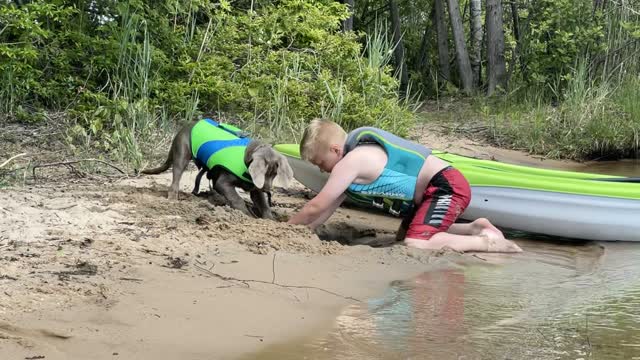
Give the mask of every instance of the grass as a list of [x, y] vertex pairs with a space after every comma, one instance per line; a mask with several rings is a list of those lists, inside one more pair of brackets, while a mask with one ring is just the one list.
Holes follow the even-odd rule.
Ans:
[[482, 119], [491, 129], [486, 135], [496, 145], [520, 149], [554, 158], [566, 158], [579, 160], [596, 159], [611, 159], [640, 156], [640, 76], [640, 53], [637, 40], [630, 32], [623, 29], [626, 24], [638, 22], [639, 15], [628, 7], [609, 7], [604, 15], [605, 50], [590, 54], [587, 49], [575, 59], [575, 65], [569, 79], [546, 88], [534, 87], [514, 80], [511, 84], [512, 92], [501, 97], [488, 99], [478, 98], [474, 100], [473, 113]]
[[[115, 161], [126, 165], [133, 169], [139, 169], [146, 165], [146, 155], [159, 152], [158, 145], [167, 145], [173, 129], [172, 122], [164, 108], [151, 106], [150, 97], [150, 84], [154, 81], [151, 64], [153, 54], [146, 22], [134, 16], [126, 10], [123, 14], [117, 36], [119, 41], [117, 70], [109, 76], [107, 87], [108, 100], [102, 101], [107, 105], [98, 105], [95, 110], [80, 113], [76, 118], [71, 120], [67, 136], [70, 145], [78, 154], [90, 152], [96, 147], [106, 151]], [[185, 110], [185, 117], [192, 116], [198, 101], [198, 96], [195, 92]]]
[[453, 134], [485, 140], [497, 146], [519, 150], [552, 158], [561, 158], [577, 160], [598, 160], [626, 158], [638, 158], [640, 154], [640, 77], [630, 76], [605, 82], [589, 79], [585, 67], [578, 66], [565, 94], [563, 101], [556, 104], [550, 104], [539, 94], [533, 92], [526, 95], [516, 94], [491, 98], [479, 97], [471, 99], [449, 98], [441, 99], [437, 102], [430, 102], [420, 115], [421, 120], [449, 130]]
[[609, 82], [589, 82], [578, 68], [575, 78], [571, 80], [564, 101], [555, 106], [537, 101], [512, 101], [507, 97], [500, 99], [481, 99], [477, 101], [475, 109], [489, 126], [491, 130], [488, 134], [489, 139], [497, 145], [520, 149], [553, 158], [566, 158], [578, 160], [599, 159], [614, 159], [626, 157], [637, 157], [640, 152], [640, 107], [637, 101], [640, 96], [640, 81], [636, 78], [625, 78], [620, 85], [614, 85]]

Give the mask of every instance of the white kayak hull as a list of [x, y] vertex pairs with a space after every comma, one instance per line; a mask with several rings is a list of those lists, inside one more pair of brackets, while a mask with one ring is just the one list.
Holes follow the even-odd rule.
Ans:
[[472, 201], [462, 216], [463, 219], [472, 220], [482, 217], [488, 218], [495, 225], [512, 229], [576, 239], [612, 241], [640, 241], [640, 201], [629, 199], [560, 193], [538, 190], [532, 190], [502, 187], [472, 186]]

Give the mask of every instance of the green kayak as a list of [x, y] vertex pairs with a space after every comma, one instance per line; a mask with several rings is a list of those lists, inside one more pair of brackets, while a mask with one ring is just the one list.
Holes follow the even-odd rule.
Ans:
[[[569, 238], [616, 241], [640, 241], [640, 179], [625, 177], [547, 169], [503, 163], [495, 161], [477, 159], [435, 150], [433, 154], [461, 171], [470, 182], [472, 189], [472, 201], [461, 218], [468, 220], [485, 217], [502, 227]], [[300, 159], [298, 144], [279, 144], [274, 148], [287, 157], [297, 180], [314, 191], [319, 192], [328, 176], [311, 164]]]

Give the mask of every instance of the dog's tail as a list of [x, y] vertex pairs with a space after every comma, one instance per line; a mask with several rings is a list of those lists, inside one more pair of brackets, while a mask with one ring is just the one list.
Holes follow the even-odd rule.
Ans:
[[144, 169], [140, 171], [143, 174], [158, 174], [163, 172], [167, 170], [171, 166], [173, 159], [173, 151], [169, 151], [168, 157], [167, 158], [163, 164], [157, 167], [149, 169]]

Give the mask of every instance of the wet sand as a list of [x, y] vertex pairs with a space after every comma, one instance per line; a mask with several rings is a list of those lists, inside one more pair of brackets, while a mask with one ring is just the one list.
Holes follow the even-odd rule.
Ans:
[[[398, 220], [389, 217], [341, 208], [322, 233], [323, 238], [335, 237], [343, 243], [321, 239], [305, 227], [251, 218], [227, 207], [213, 206], [207, 200], [184, 193], [178, 202], [166, 200], [166, 187], [170, 181], [170, 173], [160, 176], [120, 180], [106, 185], [61, 183], [3, 190], [0, 195], [2, 217], [0, 221], [0, 283], [2, 291], [0, 306], [0, 354], [13, 358], [44, 356], [48, 359], [113, 358], [172, 359], [185, 356], [190, 359], [230, 358], [306, 333], [330, 328], [332, 319], [343, 307], [382, 292], [393, 279], [410, 277], [436, 264], [462, 255], [432, 254], [398, 245], [390, 246]], [[274, 209], [281, 217], [303, 204], [308, 194], [300, 188], [274, 194]], [[191, 185], [195, 171], [183, 179], [185, 190]], [[347, 245], [359, 241], [380, 247]]]

